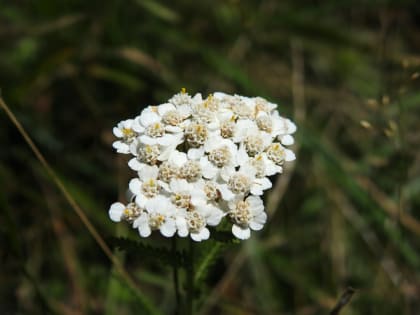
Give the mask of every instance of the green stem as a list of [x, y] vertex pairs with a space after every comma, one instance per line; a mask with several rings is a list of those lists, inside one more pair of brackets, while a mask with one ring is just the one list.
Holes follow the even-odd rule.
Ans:
[[187, 300], [186, 302], [187, 310], [186, 310], [188, 315], [193, 315], [194, 313], [194, 246], [193, 242], [190, 238], [189, 241], [189, 246], [188, 257], [187, 270], [186, 268], [187, 274]]
[[[175, 310], [175, 315], [177, 315], [181, 314], [180, 309], [180, 303], [181, 297], [180, 299], [179, 282], [178, 271], [178, 267], [177, 263], [173, 263], [173, 279], [175, 294], [176, 301]], [[174, 257], [176, 256], [177, 252], [177, 239], [175, 235], [172, 239], [172, 250]]]

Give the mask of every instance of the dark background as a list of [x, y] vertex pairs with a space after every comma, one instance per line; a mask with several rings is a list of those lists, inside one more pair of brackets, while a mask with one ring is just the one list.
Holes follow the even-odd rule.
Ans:
[[[342, 314], [418, 314], [420, 307], [420, 147], [420, 7], [417, 1], [273, 1], [206, 0], [200, 1], [107, 0], [103, 1], [16, 0], [0, 2], [0, 85], [3, 97], [104, 239], [117, 235], [138, 239], [137, 232], [122, 224], [116, 225], [109, 220], [107, 212], [110, 204], [117, 200], [124, 201], [128, 181], [133, 175], [126, 165], [126, 160], [112, 150], [112, 127], [119, 121], [137, 115], [145, 105], [162, 103], [184, 86], [190, 93], [221, 91], [265, 98], [279, 104], [280, 113], [295, 120], [298, 126], [295, 148], [298, 160], [277, 180], [275, 188], [265, 197], [270, 219], [264, 230], [242, 244], [228, 246], [214, 263], [200, 289], [197, 306], [201, 314], [328, 314], [342, 291], [349, 285], [358, 290]], [[43, 169], [5, 114], [0, 111], [0, 314], [143, 314], [141, 303], [115, 271], [107, 258]], [[125, 255], [115, 251], [144, 294], [166, 314], [171, 314], [174, 306], [170, 269], [152, 257], [138, 253]], [[155, 236], [154, 242], [165, 243]]]

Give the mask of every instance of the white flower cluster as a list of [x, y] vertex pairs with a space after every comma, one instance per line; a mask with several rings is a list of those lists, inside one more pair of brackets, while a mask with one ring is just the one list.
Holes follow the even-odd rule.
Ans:
[[259, 97], [251, 98], [217, 92], [203, 99], [200, 93], [192, 97], [183, 89], [166, 103], [145, 108], [137, 118], [121, 121], [112, 131], [118, 139], [112, 146], [120, 153], [134, 155], [127, 165], [139, 175], [130, 181], [129, 188], [133, 195], [132, 201], [126, 205], [118, 202], [111, 205], [109, 212], [111, 220], [118, 222], [122, 220], [127, 221], [138, 230], [141, 237], [147, 237], [156, 229], [165, 237], [172, 237], [176, 233], [181, 237], [189, 236], [195, 241], [207, 240], [210, 235], [208, 226], [217, 226], [224, 218], [232, 223], [232, 232], [238, 239], [248, 239], [252, 230], [261, 230], [267, 218], [261, 197], [264, 191], [273, 186], [268, 177], [281, 172], [284, 162], [295, 160], [295, 153], [285, 147], [294, 143], [292, 135], [296, 130], [295, 124], [288, 119], [281, 117], [276, 109], [277, 105]]

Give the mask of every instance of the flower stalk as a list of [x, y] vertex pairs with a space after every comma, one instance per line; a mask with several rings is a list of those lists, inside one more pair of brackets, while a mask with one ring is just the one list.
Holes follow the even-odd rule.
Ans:
[[[174, 290], [175, 292], [175, 315], [180, 315], [181, 301], [181, 299], [179, 287], [179, 280], [178, 265], [176, 261], [172, 266]], [[171, 242], [172, 246], [172, 251], [174, 258], [177, 254], [177, 238], [173, 237]]]
[[188, 259], [186, 271], [187, 279], [187, 298], [186, 305], [187, 307], [186, 314], [191, 315], [195, 314], [194, 313], [194, 300], [195, 296], [194, 291], [195, 293], [194, 282], [194, 249], [194, 244], [192, 240], [190, 238], [189, 242], [188, 253]]

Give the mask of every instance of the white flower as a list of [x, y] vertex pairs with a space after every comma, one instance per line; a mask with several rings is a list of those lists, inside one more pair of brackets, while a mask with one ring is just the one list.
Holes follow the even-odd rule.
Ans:
[[185, 127], [189, 122], [187, 118], [191, 115], [191, 111], [190, 107], [186, 105], [176, 106], [170, 103], [166, 103], [158, 106], [157, 111], [161, 117], [162, 121], [165, 125], [165, 131], [173, 133], [181, 133]]
[[161, 189], [161, 182], [157, 179], [159, 170], [158, 170], [157, 166], [144, 166], [139, 172], [139, 178], [135, 178], [130, 181], [129, 186], [130, 191], [136, 196], [135, 199], [136, 203], [141, 207], [144, 207], [149, 200], [152, 199], [158, 195]]
[[182, 133], [171, 134], [166, 132], [166, 125], [162, 122], [162, 118], [158, 112], [158, 108], [150, 106], [142, 112], [140, 116], [136, 117], [133, 123], [133, 129], [140, 134], [139, 141], [145, 144], [150, 145], [155, 145], [157, 144], [165, 146], [173, 145], [175, 146], [181, 142], [182, 142]]
[[272, 176], [278, 173], [282, 173], [283, 169], [282, 166], [278, 165], [268, 158], [266, 152], [264, 152], [254, 157], [248, 157], [241, 162], [241, 165], [243, 165], [247, 167], [251, 167], [255, 169], [256, 176], [257, 178], [261, 178], [269, 176]]
[[241, 119], [236, 122], [234, 131], [233, 140], [236, 143], [243, 142], [248, 135], [258, 134], [260, 132], [256, 123], [256, 122], [250, 119]]
[[240, 169], [229, 174], [226, 179], [225, 179], [227, 183], [220, 184], [217, 189], [219, 189], [223, 199], [227, 201], [232, 200], [237, 195], [242, 197], [250, 193], [253, 195], [262, 195], [264, 190], [271, 188], [272, 184], [270, 180], [266, 177], [258, 178], [256, 173], [256, 169], [248, 165], [242, 165]]
[[219, 115], [220, 101], [212, 95], [209, 95], [206, 99], [201, 102], [196, 103], [192, 108], [192, 114], [193, 120], [206, 124], [206, 126], [210, 131], [214, 131], [218, 129], [220, 124]]
[[193, 97], [192, 97], [187, 93], [185, 88], [183, 88], [180, 93], [174, 95], [168, 102], [173, 104], [179, 107], [183, 106], [187, 106], [191, 108], [194, 104], [200, 103], [202, 101], [202, 97], [200, 93], [198, 93]]
[[222, 211], [216, 207], [208, 204], [203, 203], [198, 205], [194, 210], [190, 211], [183, 210], [178, 212], [176, 218], [176, 223], [178, 231], [178, 235], [181, 237], [185, 237], [189, 234], [192, 239], [197, 242], [208, 239], [210, 235], [210, 233], [206, 225], [215, 226], [219, 224], [224, 215]]
[[171, 204], [168, 199], [162, 196], [158, 196], [150, 200], [146, 203], [145, 207], [146, 211], [141, 214], [133, 223], [133, 227], [138, 229], [139, 233], [141, 237], [148, 237], [153, 230], [159, 230], [162, 235], [166, 237], [172, 237], [176, 232], [176, 225], [175, 220], [173, 217], [175, 210]]
[[280, 143], [273, 143], [267, 148], [266, 153], [266, 155], [268, 159], [272, 161], [277, 165], [283, 165], [284, 161], [288, 162], [292, 161], [296, 159], [296, 157], [292, 150], [284, 148]]
[[283, 145], [291, 145], [294, 143], [294, 139], [291, 135], [296, 132], [296, 125], [288, 119], [281, 117], [277, 111], [275, 111], [270, 115], [266, 114], [268, 113], [261, 112], [257, 115], [256, 120], [258, 127], [262, 130], [270, 133], [273, 138], [277, 137]]
[[128, 164], [130, 168], [136, 171], [140, 171], [144, 166], [149, 165], [156, 165], [160, 162], [168, 160], [170, 156], [178, 143], [176, 142], [167, 146], [164, 146], [156, 144], [152, 145], [146, 144], [139, 142], [133, 142], [130, 146], [130, 153], [135, 156], [130, 160]]
[[190, 209], [198, 205], [205, 203], [206, 197], [204, 191], [200, 189], [195, 187], [196, 183], [189, 183], [184, 179], [173, 179], [170, 183], [168, 188], [168, 192], [171, 193], [171, 200], [174, 205], [178, 208], [186, 209]]
[[250, 98], [237, 95], [232, 96], [228, 95], [222, 98], [222, 102], [226, 103], [226, 108], [230, 109], [233, 113], [234, 115], [240, 119], [249, 119], [253, 117], [254, 113], [254, 104], [252, 100]]
[[116, 127], [113, 128], [113, 133], [116, 137], [120, 139], [114, 142], [113, 141], [113, 146], [117, 151], [119, 153], [127, 154], [131, 153], [129, 147], [132, 142], [134, 142], [137, 136], [137, 132], [133, 130], [133, 125], [134, 121], [133, 119], [130, 119], [119, 122]]
[[293, 134], [296, 130], [296, 125], [288, 119], [281, 116], [276, 109], [277, 105], [259, 97], [253, 98], [216, 92], [205, 99], [198, 93], [192, 97], [183, 90], [161, 105], [147, 107], [135, 118], [122, 121], [112, 130], [117, 139], [112, 146], [120, 153], [133, 155], [127, 165], [139, 175], [128, 183], [134, 201], [125, 205], [119, 202], [113, 203], [109, 209], [110, 219], [115, 222], [125, 221], [137, 228], [141, 237], [147, 237], [156, 229], [163, 235], [170, 238], [176, 233], [181, 237], [189, 237], [198, 242], [210, 238], [209, 226], [218, 226], [225, 215], [233, 224], [232, 232], [239, 239], [249, 239], [252, 230], [261, 230], [267, 218], [260, 196], [273, 185], [268, 177], [282, 172], [285, 162], [293, 161], [296, 157], [293, 151], [285, 147], [294, 143]]
[[277, 108], [277, 105], [273, 103], [269, 102], [265, 99], [261, 97], [257, 97], [253, 98], [255, 109], [255, 111], [257, 114], [261, 112], [271, 113], [272, 112]]
[[187, 154], [183, 152], [177, 150], [173, 150], [169, 156], [167, 161], [177, 167], [181, 167], [183, 165], [188, 161]]
[[231, 174], [234, 170], [234, 168], [238, 165], [237, 161], [237, 157], [238, 151], [237, 146], [230, 140], [217, 135], [210, 138], [204, 145], [203, 150], [207, 154], [200, 157], [200, 164], [202, 171], [203, 177], [210, 179], [217, 178], [220, 174], [222, 177], [226, 177], [225, 174]]
[[178, 214], [176, 220], [176, 224], [178, 231], [178, 236], [185, 237], [189, 235], [193, 240], [198, 242], [209, 238], [210, 234], [209, 230], [206, 226], [206, 221], [202, 214], [198, 211], [194, 210], [195, 211], [184, 211]]
[[119, 202], [117, 202], [112, 204], [109, 210], [109, 215], [111, 220], [115, 222], [120, 222], [122, 219], [131, 223], [141, 214], [142, 210], [139, 206], [134, 203], [130, 203], [126, 206]]
[[250, 237], [251, 229], [255, 231], [261, 230], [266, 222], [267, 216], [264, 210], [264, 206], [261, 198], [254, 196], [249, 196], [244, 200], [241, 198], [237, 198], [228, 203], [229, 209], [229, 216], [233, 223], [232, 232], [237, 238], [242, 239], [247, 239]]

